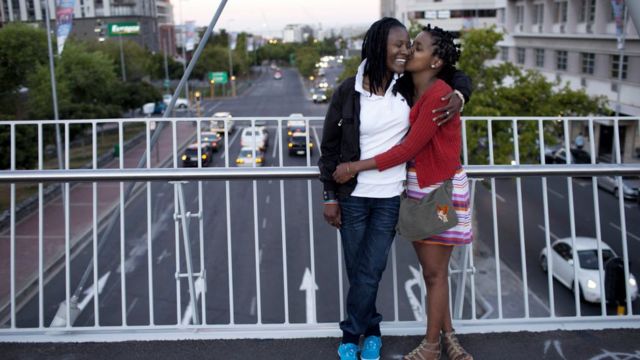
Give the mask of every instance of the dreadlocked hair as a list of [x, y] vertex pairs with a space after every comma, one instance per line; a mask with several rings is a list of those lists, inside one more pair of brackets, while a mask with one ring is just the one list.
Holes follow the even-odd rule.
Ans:
[[[431, 35], [433, 41], [432, 45], [434, 46], [433, 55], [437, 56], [442, 60], [443, 64], [438, 73], [438, 77], [443, 78], [449, 78], [455, 70], [455, 65], [461, 56], [460, 45], [454, 43], [454, 37], [451, 33], [436, 26], [432, 27], [430, 23], [427, 26], [422, 28], [422, 31], [427, 32]], [[408, 74], [404, 75], [396, 83], [393, 89], [394, 96], [399, 92], [408, 102], [412, 107], [415, 94], [415, 90], [412, 77]]]
[[399, 20], [389, 17], [384, 17], [371, 25], [364, 37], [361, 55], [362, 59], [367, 59], [366, 63], [364, 67], [364, 75], [368, 77], [369, 82], [370, 93], [376, 93], [380, 90], [386, 90], [384, 81], [388, 76], [389, 71], [386, 65], [388, 36], [391, 29], [397, 27], [407, 29]]

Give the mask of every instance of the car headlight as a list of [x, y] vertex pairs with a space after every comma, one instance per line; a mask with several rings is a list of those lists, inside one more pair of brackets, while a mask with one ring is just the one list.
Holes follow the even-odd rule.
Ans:
[[590, 279], [587, 282], [587, 287], [590, 289], [596, 289], [597, 285], [598, 284], [594, 281]]
[[288, 136], [291, 136], [293, 132], [292, 131], [288, 131], [287, 135], [288, 133]]
[[187, 155], [182, 155], [181, 159], [183, 160], [183, 161], [187, 159]]
[[634, 287], [638, 286], [637, 285], [636, 279], [632, 277], [633, 278], [629, 278], [629, 285]]
[[293, 146], [293, 144], [292, 143], [288, 143], [288, 148], [292, 148]]
[[256, 157], [256, 163], [262, 163], [262, 158], [258, 157], [257, 159]]
[[313, 147], [313, 143], [309, 143], [309, 147]]
[[243, 164], [244, 162], [244, 160], [240, 158], [238, 158], [237, 160], [236, 158], [236, 163], [239, 164]]
[[206, 154], [202, 154], [202, 159], [205, 160], [207, 159], [207, 155]]

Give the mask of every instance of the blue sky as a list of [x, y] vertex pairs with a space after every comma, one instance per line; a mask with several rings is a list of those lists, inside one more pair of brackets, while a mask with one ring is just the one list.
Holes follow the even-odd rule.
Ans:
[[[380, 18], [380, 0], [228, 0], [217, 27], [228, 29], [232, 31], [245, 31], [270, 35], [280, 36], [285, 25], [290, 23], [313, 24], [321, 23], [324, 29], [354, 25], [367, 25]], [[182, 16], [184, 21], [193, 20], [199, 25], [208, 25], [220, 2], [219, 0], [173, 0], [175, 21], [180, 23], [180, 9], [182, 5]]]

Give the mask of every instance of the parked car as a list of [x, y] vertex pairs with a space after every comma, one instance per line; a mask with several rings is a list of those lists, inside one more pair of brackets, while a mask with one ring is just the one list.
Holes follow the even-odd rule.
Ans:
[[255, 150], [251, 147], [242, 147], [239, 154], [236, 160], [236, 165], [242, 167], [248, 167], [259, 166], [263, 166], [265, 161], [264, 152], [259, 149], [255, 149]]
[[[575, 164], [591, 164], [591, 155], [584, 150], [575, 148], [570, 148], [570, 163]], [[566, 164], [567, 162], [566, 152], [564, 146], [554, 151], [545, 154], [545, 162], [548, 164]]]
[[[633, 200], [639, 197], [640, 193], [640, 178], [636, 176], [622, 176], [622, 186], [623, 198], [626, 199]], [[611, 176], [604, 176], [598, 178], [598, 186], [608, 191], [613, 193], [617, 197], [618, 195], [618, 182], [617, 177]]]
[[328, 98], [326, 94], [326, 90], [321, 88], [316, 88], [313, 93], [312, 98], [313, 103], [324, 103], [328, 102]]
[[310, 138], [307, 145], [307, 132], [295, 132], [289, 137], [288, 144], [289, 155], [306, 155], [307, 148], [311, 154], [313, 147], [313, 143]]
[[240, 143], [242, 147], [247, 147], [251, 148], [255, 147], [256, 149], [265, 150], [268, 145], [268, 133], [265, 127], [247, 127], [249, 128], [244, 128], [241, 134], [241, 141]]
[[[183, 154], [181, 158], [183, 167], [198, 167], [198, 145], [199, 144], [195, 143], [188, 146]], [[201, 147], [201, 151], [202, 167], [210, 165], [212, 158], [212, 149], [210, 145], [202, 142]]]
[[[600, 294], [600, 281], [597, 252], [598, 240], [594, 238], [586, 237], [575, 237], [575, 244], [578, 257], [577, 261], [578, 268], [577, 275], [580, 295], [585, 301], [598, 303], [601, 301]], [[573, 290], [574, 286], [574, 266], [576, 263], [573, 258], [572, 243], [571, 238], [559, 239], [552, 243], [551, 248], [551, 259], [553, 267], [553, 277], [568, 288]], [[617, 256], [608, 244], [601, 242], [602, 256], [603, 264]], [[636, 300], [638, 293], [638, 288], [636, 279], [631, 273], [628, 282], [632, 300]], [[540, 265], [544, 272], [548, 272], [548, 259], [547, 250], [545, 246], [542, 250], [539, 257]]]
[[232, 116], [229, 112], [215, 112], [210, 123], [210, 127], [209, 132], [215, 132], [223, 136], [225, 132], [225, 123], [226, 121], [227, 131], [230, 135], [235, 129], [234, 122]]
[[158, 102], [152, 102], [144, 104], [141, 110], [143, 114], [148, 116], [153, 115], [159, 115], [163, 114], [167, 107], [164, 102], [160, 101], [156, 101]]
[[206, 143], [210, 145], [212, 150], [212, 151], [216, 152], [225, 145], [224, 144], [224, 143], [222, 135], [221, 135], [216, 132], [202, 132], [201, 135], [201, 143]]
[[[177, 109], [187, 109], [189, 104], [187, 99], [185, 98], [179, 98], [176, 100], [175, 107]], [[166, 94], [164, 95], [163, 96], [163, 102], [164, 102], [166, 106], [168, 106], [171, 100], [172, 96], [171, 94]]]

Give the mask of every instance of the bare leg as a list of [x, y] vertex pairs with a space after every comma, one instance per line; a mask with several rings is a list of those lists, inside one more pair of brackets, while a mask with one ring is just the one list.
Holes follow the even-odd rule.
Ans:
[[440, 245], [429, 244], [414, 242], [414, 247], [423, 270], [423, 274], [427, 290], [427, 332], [426, 337], [428, 342], [439, 342], [441, 330], [448, 331], [452, 330], [451, 319], [449, 308], [448, 266], [453, 247]]

